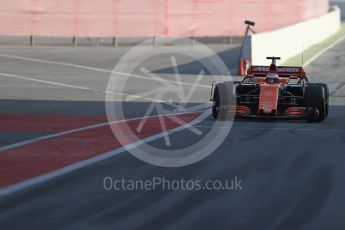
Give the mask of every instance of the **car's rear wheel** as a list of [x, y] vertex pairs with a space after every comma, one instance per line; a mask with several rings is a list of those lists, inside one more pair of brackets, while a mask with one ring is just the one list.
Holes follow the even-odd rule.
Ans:
[[325, 92], [325, 116], [328, 117], [329, 109], [329, 90], [327, 84], [323, 83], [317, 83], [315, 84], [320, 85], [324, 88]]
[[318, 84], [311, 84], [306, 87], [304, 97], [305, 102], [305, 106], [311, 109], [311, 111], [308, 117], [307, 116], [307, 121], [312, 122], [320, 122], [324, 120], [327, 116], [326, 95], [326, 91], [324, 87], [322, 85]]

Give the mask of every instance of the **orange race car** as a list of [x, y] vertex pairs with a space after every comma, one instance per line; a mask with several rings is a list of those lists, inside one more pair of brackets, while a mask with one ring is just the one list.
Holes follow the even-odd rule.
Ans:
[[[321, 122], [328, 116], [329, 102], [329, 91], [327, 85], [323, 83], [310, 83], [303, 68], [301, 67], [293, 67], [279, 66], [278, 68], [275, 61], [281, 59], [278, 57], [268, 57], [266, 58], [273, 61], [270, 66], [251, 66], [247, 74], [242, 81], [232, 82], [223, 82], [217, 84], [212, 95], [213, 104], [212, 113], [214, 118], [220, 118], [226, 116], [231, 109], [236, 117], [243, 116], [273, 117], [302, 118], [312, 122]], [[237, 106], [228, 106], [232, 104]]]

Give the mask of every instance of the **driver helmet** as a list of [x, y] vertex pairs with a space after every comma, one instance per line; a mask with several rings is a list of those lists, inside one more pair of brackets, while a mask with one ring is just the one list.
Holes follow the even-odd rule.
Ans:
[[266, 83], [271, 84], [275, 84], [279, 78], [278, 75], [279, 74], [273, 73], [268, 73], [266, 76], [266, 80], [265, 78]]

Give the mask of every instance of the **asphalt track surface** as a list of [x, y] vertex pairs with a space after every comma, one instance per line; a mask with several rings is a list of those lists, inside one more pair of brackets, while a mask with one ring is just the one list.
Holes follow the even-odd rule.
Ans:
[[[345, 229], [344, 193], [345, 189], [345, 154], [345, 111], [344, 86], [345, 40], [328, 51], [307, 67], [311, 80], [329, 83], [331, 95], [330, 115], [323, 123], [308, 123], [304, 121], [242, 119], [236, 120], [225, 140], [213, 154], [198, 162], [188, 166], [172, 168], [153, 166], [139, 160], [125, 151], [110, 157], [48, 179], [30, 186], [25, 181], [85, 159], [91, 158], [118, 147], [108, 126], [94, 128], [24, 144], [16, 148], [15, 144], [68, 130], [106, 123], [104, 100], [106, 87], [110, 72], [121, 56], [127, 52], [126, 48], [111, 49], [101, 48], [0, 48], [0, 106], [1, 112], [0, 147], [13, 146], [9, 149], [2, 148], [0, 159], [1, 170], [0, 229], [197, 229]], [[215, 180], [224, 181], [236, 178], [241, 181], [241, 189], [223, 190], [166, 190], [159, 188], [155, 190], [119, 191], [105, 189], [103, 183], [106, 176], [113, 179], [148, 180], [158, 177], [168, 180]], [[197, 142], [198, 138], [188, 128], [170, 135], [171, 147], [166, 147], [164, 137], [154, 140], [149, 144], [162, 148], [182, 148]], [[152, 58], [146, 64], [147, 68], [168, 80], [175, 80], [169, 56]], [[192, 83], [200, 71], [200, 64], [181, 56], [177, 60], [183, 82]], [[136, 98], [130, 102], [125, 102], [126, 112], [125, 119], [142, 117], [151, 103], [150, 99]], [[159, 86], [155, 81], [131, 77], [127, 94], [133, 95]], [[239, 47], [212, 47], [232, 69], [235, 65]], [[209, 87], [198, 87], [191, 102], [197, 104], [209, 100]], [[210, 116], [194, 127], [206, 133], [215, 122]], [[144, 127], [143, 138], [160, 132], [155, 129], [158, 120], [153, 118], [148, 129]], [[24, 182], [26, 186], [13, 192], [6, 193], [5, 187]], [[210, 76], [206, 73], [199, 84], [210, 85]], [[188, 122], [195, 118], [196, 114], [181, 118]], [[169, 49], [176, 51], [176, 46]], [[170, 124], [173, 129], [177, 124]]]

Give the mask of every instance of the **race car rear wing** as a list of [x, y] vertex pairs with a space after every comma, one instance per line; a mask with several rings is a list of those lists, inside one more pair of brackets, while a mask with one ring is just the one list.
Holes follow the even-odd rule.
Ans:
[[[305, 74], [304, 69], [301, 67], [282, 66], [277, 67], [277, 71], [278, 70], [277, 74], [282, 77], [299, 77], [303, 78]], [[266, 75], [269, 71], [269, 66], [251, 66], [251, 67], [247, 73], [255, 76], [266, 76]]]

